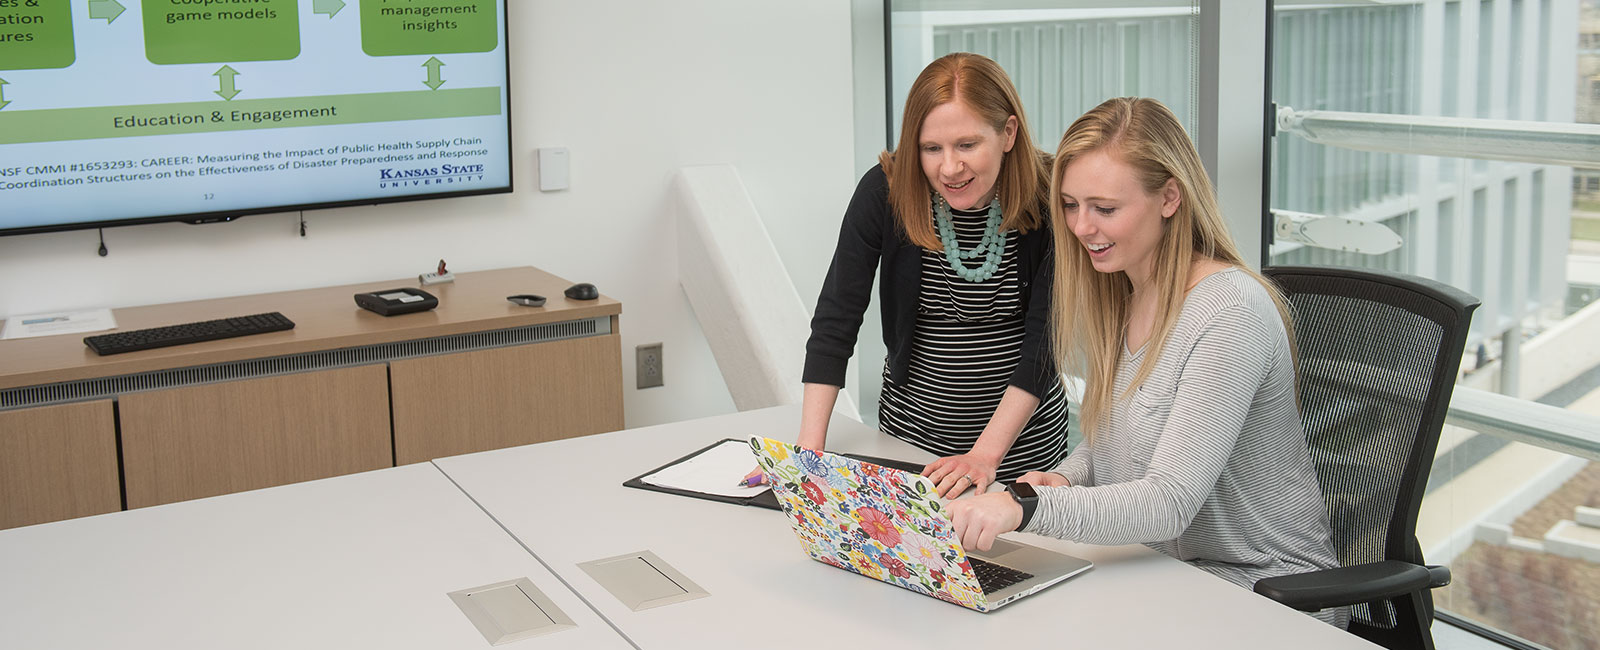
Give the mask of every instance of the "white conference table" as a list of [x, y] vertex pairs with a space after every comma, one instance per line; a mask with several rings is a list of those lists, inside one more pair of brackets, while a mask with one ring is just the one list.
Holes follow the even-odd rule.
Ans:
[[[981, 614], [815, 562], [803, 552], [780, 512], [623, 487], [624, 481], [723, 438], [755, 434], [792, 440], [799, 422], [798, 407], [788, 406], [434, 460], [447, 475], [638, 648], [812, 647], [816, 646], [966, 648], [980, 647], [1189, 648], [1372, 648], [1377, 646], [1142, 546], [1105, 547], [1068, 543], [1028, 534], [1013, 534], [1019, 539], [1071, 553], [1096, 563], [1091, 571], [992, 613]], [[706, 590], [711, 596], [637, 611], [628, 608], [578, 567], [579, 563], [649, 550]], [[932, 457], [846, 418], [835, 416], [830, 426], [829, 449], [915, 461]]]
[[138, 649], [285, 648], [485, 649], [491, 646], [447, 595], [451, 592], [526, 577], [578, 626], [510, 643], [510, 649], [629, 648], [627, 643], [431, 464], [421, 464], [4, 531], [0, 533], [0, 648], [129, 648]]

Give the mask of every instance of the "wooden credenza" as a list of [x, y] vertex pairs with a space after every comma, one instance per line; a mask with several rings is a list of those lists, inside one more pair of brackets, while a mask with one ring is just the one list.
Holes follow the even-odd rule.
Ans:
[[[594, 301], [568, 301], [562, 292], [571, 282], [530, 267], [456, 274], [456, 282], [423, 287], [440, 299], [435, 310], [386, 318], [355, 307], [354, 293], [417, 285], [416, 278], [115, 310], [119, 329], [129, 330], [279, 310], [298, 325], [294, 330], [100, 357], [73, 335], [0, 341], [0, 529], [185, 500], [430, 460], [434, 458], [623, 429], [619, 302], [603, 296]], [[508, 303], [505, 296], [524, 293], [547, 296], [545, 307], [531, 308]]]

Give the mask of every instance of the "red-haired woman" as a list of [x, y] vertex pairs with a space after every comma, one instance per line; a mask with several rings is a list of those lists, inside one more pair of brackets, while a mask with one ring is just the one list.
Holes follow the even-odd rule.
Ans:
[[1054, 467], [1068, 452], [1066, 398], [1047, 345], [1053, 240], [1048, 228], [1048, 158], [1034, 146], [1018, 95], [1007, 75], [994, 61], [975, 54], [954, 53], [934, 61], [916, 79], [907, 98], [899, 145], [861, 179], [844, 217], [837, 246], [817, 304], [806, 349], [804, 398], [799, 445], [820, 449], [826, 440], [828, 419], [842, 385], [876, 276], [887, 354], [879, 416], [881, 431], [941, 456], [923, 470], [946, 496], [973, 488], [982, 493], [991, 482]]

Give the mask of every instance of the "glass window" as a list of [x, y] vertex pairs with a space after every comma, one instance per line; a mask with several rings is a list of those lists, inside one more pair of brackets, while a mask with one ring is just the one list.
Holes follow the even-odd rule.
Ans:
[[[1575, 168], [1574, 150], [1592, 168], [1599, 147], [1594, 130], [1577, 124], [1600, 121], [1599, 3], [1594, 0], [1403, 0], [1369, 4], [1275, 4], [1271, 96], [1280, 126], [1270, 148], [1270, 208], [1387, 227], [1401, 241], [1397, 249], [1352, 251], [1345, 241], [1293, 241], [1280, 237], [1269, 247], [1272, 264], [1321, 264], [1377, 268], [1424, 276], [1459, 287], [1480, 298], [1457, 387], [1487, 390], [1590, 415], [1600, 415], [1600, 245], [1600, 172]], [[1435, 592], [1436, 605], [1445, 615], [1553, 647], [1579, 647], [1600, 637], [1600, 545], [1587, 555], [1573, 550], [1580, 539], [1600, 539], [1600, 524], [1581, 524], [1583, 508], [1600, 508], [1600, 464], [1559, 451], [1447, 426], [1433, 469], [1417, 535], [1428, 563], [1450, 565], [1455, 582]]]
[[1199, 6], [1189, 1], [1124, 3], [1065, 0], [1023, 3], [1028, 9], [994, 9], [991, 1], [952, 2], [945, 0], [892, 0], [890, 4], [891, 111], [894, 120], [891, 137], [898, 135], [907, 90], [923, 67], [940, 56], [959, 51], [978, 53], [998, 61], [1018, 88], [1039, 146], [1053, 152], [1066, 129], [1079, 115], [1108, 98], [1122, 96], [1153, 97], [1168, 105], [1195, 133], [1196, 21]]

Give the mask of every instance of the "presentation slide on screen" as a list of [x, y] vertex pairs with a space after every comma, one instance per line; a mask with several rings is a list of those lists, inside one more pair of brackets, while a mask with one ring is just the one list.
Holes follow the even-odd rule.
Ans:
[[504, 19], [500, 0], [0, 0], [0, 229], [110, 219], [131, 219], [501, 188], [510, 184]]

